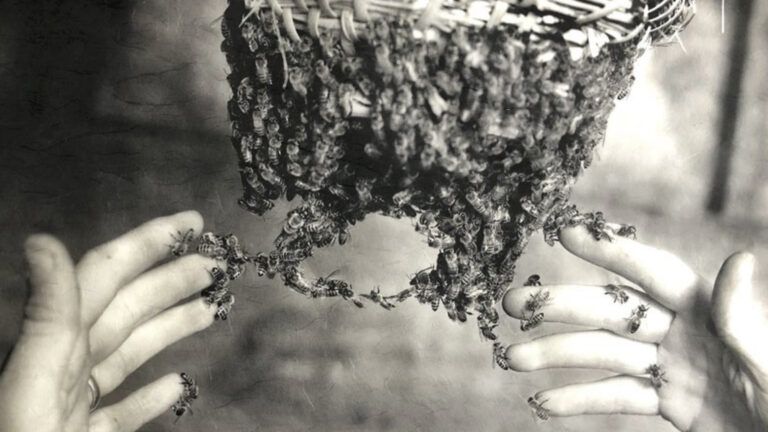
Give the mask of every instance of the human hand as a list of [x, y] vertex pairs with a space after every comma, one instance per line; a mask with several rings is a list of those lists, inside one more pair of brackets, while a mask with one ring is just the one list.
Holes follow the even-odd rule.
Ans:
[[[584, 227], [564, 229], [560, 236], [561, 243], [571, 253], [617, 274], [638, 285], [643, 291], [621, 286], [628, 296], [624, 303], [618, 294], [609, 294], [607, 287], [579, 285], [532, 286], [508, 290], [503, 301], [504, 310], [511, 316], [526, 320], [532, 316], [525, 303], [540, 291], [549, 292], [551, 300], [539, 310], [545, 321], [568, 323], [599, 329], [550, 335], [510, 346], [505, 354], [512, 370], [529, 371], [550, 368], [586, 368], [606, 370], [618, 375], [594, 382], [570, 385], [540, 392], [532, 399], [534, 408], [537, 402], [552, 416], [569, 416], [589, 414], [627, 414], [660, 415], [681, 431], [763, 431], [768, 430], [768, 318], [765, 307], [766, 292], [752, 289], [754, 256], [738, 252], [725, 261], [714, 285], [701, 278], [676, 256], [622, 237], [596, 242]], [[633, 334], [630, 326], [641, 304], [650, 307]], [[648, 369], [652, 364], [661, 366], [663, 375], [653, 380]]]
[[173, 343], [210, 325], [214, 320], [215, 308], [199, 297], [175, 307], [179, 301], [201, 290], [213, 282], [208, 270], [219, 265], [215, 260], [198, 255], [188, 255], [151, 268], [169, 256], [174, 234], [194, 229], [194, 233], [202, 232], [203, 220], [197, 212], [185, 212], [156, 219], [88, 252], [75, 267], [64, 245], [50, 235], [33, 235], [26, 241], [25, 250], [29, 268], [30, 296], [26, 306], [20, 336], [0, 375], [0, 431], [24, 432], [132, 431], [166, 411], [178, 400], [184, 389], [179, 374], [169, 374], [138, 390], [121, 401], [90, 413], [91, 396], [88, 386], [89, 375], [93, 377], [103, 395], [110, 393], [131, 373], [157, 353]]

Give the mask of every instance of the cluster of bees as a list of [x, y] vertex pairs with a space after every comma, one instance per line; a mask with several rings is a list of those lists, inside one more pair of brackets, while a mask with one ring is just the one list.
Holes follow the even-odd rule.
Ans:
[[[286, 286], [309, 298], [339, 297], [361, 308], [365, 299], [387, 310], [412, 297], [436, 310], [443, 308], [450, 319], [462, 322], [475, 315], [482, 337], [495, 342], [499, 316], [495, 306], [514, 277], [516, 263], [533, 232], [543, 229], [546, 241], [554, 244], [560, 227], [585, 224], [597, 239], [611, 239], [613, 235], [635, 235], [629, 225], [617, 231], [606, 225], [602, 213], [579, 213], [568, 201], [571, 185], [592, 160], [593, 149], [602, 142], [607, 120], [616, 100], [631, 83], [631, 69], [638, 52], [636, 40], [602, 47], [599, 55], [574, 61], [562, 36], [538, 37], [527, 29], [508, 26], [489, 28], [458, 27], [449, 33], [435, 32], [431, 38], [416, 37], [414, 18], [396, 17], [371, 21], [353, 44], [333, 29], [319, 28], [311, 35], [299, 30], [298, 38], [286, 38], [285, 22], [269, 9], [249, 10], [242, 1], [230, 1], [222, 21], [223, 49], [232, 72], [227, 78], [234, 94], [227, 106], [232, 124], [232, 143], [237, 152], [244, 193], [238, 204], [258, 216], [273, 208], [275, 199], [301, 197], [301, 204], [289, 212], [271, 251], [250, 257], [260, 276], [281, 277]], [[313, 280], [305, 276], [300, 264], [318, 248], [349, 241], [350, 227], [372, 213], [412, 218], [415, 228], [438, 253], [435, 265], [415, 273], [403, 291], [387, 296], [377, 288], [357, 296], [349, 283], [331, 275]], [[541, 308], [548, 300], [542, 292], [532, 302], [523, 326], [530, 330], [542, 321]]]
[[191, 403], [198, 398], [199, 393], [199, 389], [194, 379], [185, 373], [180, 373], [182, 386], [183, 384], [183, 389], [178, 399], [171, 407], [171, 411], [177, 416], [177, 420], [188, 411], [192, 413]]

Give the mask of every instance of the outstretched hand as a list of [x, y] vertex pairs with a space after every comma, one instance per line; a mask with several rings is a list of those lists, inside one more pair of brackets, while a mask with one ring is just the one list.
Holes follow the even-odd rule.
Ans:
[[[724, 263], [714, 285], [701, 278], [676, 256], [619, 236], [612, 241], [595, 241], [584, 227], [564, 229], [560, 236], [562, 245], [573, 254], [623, 277], [640, 287], [571, 285], [531, 286], [509, 290], [503, 300], [504, 311], [517, 319], [530, 320], [532, 306], [543, 315], [543, 321], [567, 323], [597, 329], [549, 335], [509, 347], [505, 355], [511, 368], [520, 372], [551, 368], [586, 368], [606, 370], [617, 374], [600, 381], [570, 385], [540, 392], [532, 400], [534, 407], [539, 404], [546, 415], [567, 416], [590, 414], [629, 414], [660, 415], [682, 431], [768, 431], [768, 316], [764, 308], [768, 293], [752, 287], [754, 256], [737, 252]], [[539, 292], [549, 292], [549, 301], [543, 305], [530, 305]]]
[[63, 244], [50, 235], [34, 235], [26, 241], [25, 250], [29, 268], [30, 296], [26, 307], [20, 336], [0, 375], [0, 430], [22, 432], [132, 431], [170, 408], [185, 390], [182, 376], [175, 373], [167, 375], [133, 393], [121, 401], [90, 413], [91, 397], [88, 385], [89, 375], [97, 383], [102, 395], [108, 394], [120, 385], [127, 376], [160, 351], [175, 342], [210, 325], [214, 320], [215, 308], [199, 297], [175, 307], [178, 302], [213, 283], [208, 270], [219, 265], [215, 260], [198, 255], [188, 255], [153, 268], [159, 262], [169, 257], [176, 232], [201, 232], [203, 221], [198, 212], [184, 212], [171, 216], [153, 220], [120, 237], [90, 251], [75, 265]]

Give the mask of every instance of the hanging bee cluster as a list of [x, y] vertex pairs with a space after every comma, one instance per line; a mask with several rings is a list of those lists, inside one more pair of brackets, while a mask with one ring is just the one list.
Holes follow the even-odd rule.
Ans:
[[238, 153], [244, 194], [238, 204], [259, 216], [272, 208], [275, 199], [301, 197], [303, 202], [289, 213], [271, 252], [257, 254], [251, 260], [260, 275], [281, 276], [286, 286], [307, 297], [340, 297], [362, 307], [361, 301], [347, 282], [331, 277], [311, 280], [305, 277], [300, 264], [318, 248], [348, 241], [351, 227], [371, 213], [413, 218], [417, 229], [438, 252], [435, 266], [416, 272], [407, 288], [394, 295], [383, 295], [377, 288], [362, 296], [388, 310], [411, 296], [437, 310], [442, 304], [451, 320], [465, 321], [474, 313], [483, 336], [493, 341], [499, 316], [494, 307], [513, 278], [516, 263], [532, 233], [543, 228], [547, 242], [555, 242], [560, 227], [585, 224], [598, 239], [615, 235], [600, 213], [582, 214], [567, 203], [571, 187], [580, 172], [590, 165], [594, 148], [603, 141], [607, 118], [617, 98], [628, 86], [641, 35], [620, 44], [603, 45], [595, 55], [575, 60], [562, 33], [538, 34], [525, 26], [457, 27], [450, 32], [419, 32], [415, 17], [403, 16], [375, 19], [360, 27], [342, 21], [342, 30], [317, 26], [317, 15], [309, 31], [299, 31], [279, 8], [248, 9], [243, 2], [231, 0], [222, 20], [223, 50], [231, 69], [228, 79], [234, 94], [227, 107], [232, 121], [232, 143]]

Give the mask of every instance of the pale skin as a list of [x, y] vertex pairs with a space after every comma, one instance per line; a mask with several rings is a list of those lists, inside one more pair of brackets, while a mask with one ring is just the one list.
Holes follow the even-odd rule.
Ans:
[[[563, 322], [599, 329], [546, 336], [510, 347], [506, 353], [511, 366], [518, 371], [563, 367], [605, 369], [618, 375], [597, 382], [576, 384], [543, 391], [536, 395], [553, 417], [589, 414], [633, 414], [660, 415], [683, 431], [764, 431], [768, 424], [768, 347], [764, 342], [768, 318], [755, 299], [767, 293], [752, 288], [753, 256], [739, 252], [726, 260], [714, 285], [706, 282], [675, 256], [628, 239], [596, 242], [584, 228], [572, 228], [560, 233], [563, 246], [579, 257], [621, 275], [643, 290], [627, 288], [628, 302], [615, 304], [602, 286], [572, 285], [515, 288], [507, 293], [502, 304], [507, 313], [519, 319], [527, 298], [541, 288], [549, 291], [553, 300], [544, 307], [545, 321]], [[168, 258], [173, 235], [191, 229], [200, 234], [204, 222], [197, 212], [186, 212], [153, 220], [89, 252], [75, 265], [63, 245], [50, 235], [34, 235], [25, 243], [31, 290], [20, 337], [0, 376], [0, 430], [45, 432], [62, 431], [133, 431], [156, 416], [166, 413], [182, 392], [181, 378], [173, 372], [143, 387], [116, 404], [89, 413], [88, 377], [92, 373], [105, 395], [117, 388], [128, 375], [165, 347], [212, 324], [215, 310], [201, 299], [185, 300], [213, 282], [208, 271], [220, 263], [195, 253], [157, 265]], [[640, 303], [650, 308], [636, 333], [628, 332], [628, 319]], [[668, 382], [656, 389], [645, 371], [652, 364], [663, 365]]]
[[[551, 368], [585, 368], [605, 370], [616, 374], [600, 381], [574, 384], [539, 392], [535, 396], [553, 416], [571, 416], [593, 414], [624, 414], [659, 415], [682, 431], [747, 432], [768, 430], [768, 314], [765, 307], [768, 291], [753, 286], [754, 257], [747, 253], [736, 253], [725, 261], [714, 284], [702, 278], [676, 256], [629, 239], [618, 237], [611, 241], [595, 241], [584, 227], [561, 231], [561, 244], [571, 253], [627, 279], [641, 289], [626, 288], [629, 299], [625, 303], [615, 302], [603, 286], [567, 285], [515, 288], [508, 291], [503, 301], [504, 311], [516, 318], [522, 318], [526, 300], [540, 289], [549, 290], [552, 301], [543, 307], [544, 320], [579, 325], [593, 329], [545, 336], [509, 347], [506, 354], [512, 370], [527, 371]], [[629, 332], [629, 318], [640, 303], [651, 307], [636, 333]], [[658, 388], [653, 386], [646, 369], [652, 364], [662, 365], [667, 381]]]
[[134, 431], [150, 420], [162, 414], [170, 415], [170, 408], [184, 391], [179, 373], [170, 373], [139, 389], [122, 400], [89, 413], [90, 396], [86, 381], [92, 373], [104, 396], [116, 389], [127, 376], [160, 351], [177, 341], [214, 323], [215, 307], [208, 305], [197, 293], [212, 283], [209, 270], [220, 265], [215, 260], [195, 254], [169, 260], [173, 235], [192, 229], [199, 236], [203, 226], [203, 219], [197, 212], [191, 211], [156, 219], [90, 251], [75, 264], [63, 244], [50, 235], [33, 235], [24, 243], [29, 270], [30, 293], [19, 338], [0, 375], [0, 430], [19, 432], [93, 432]]

